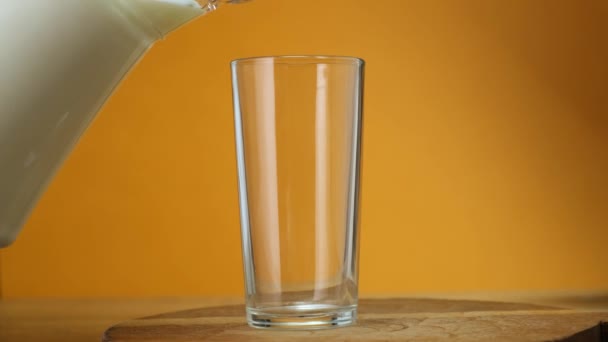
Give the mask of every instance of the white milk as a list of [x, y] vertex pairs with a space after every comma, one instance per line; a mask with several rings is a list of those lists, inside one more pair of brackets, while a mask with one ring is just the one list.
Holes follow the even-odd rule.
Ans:
[[190, 0], [2, 0], [0, 14], [0, 247], [11, 244], [46, 185], [86, 128], [120, 81], [156, 40], [177, 27], [210, 9]]

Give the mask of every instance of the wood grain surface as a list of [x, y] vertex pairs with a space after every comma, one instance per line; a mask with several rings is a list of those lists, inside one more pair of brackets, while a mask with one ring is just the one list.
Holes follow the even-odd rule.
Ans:
[[108, 329], [103, 336], [103, 342], [136, 341], [327, 341], [440, 341], [444, 340], [457, 341], [558, 341], [598, 325], [599, 321], [608, 321], [608, 309], [577, 309], [554, 306], [490, 301], [428, 299], [421, 298], [396, 298], [392, 299], [365, 299], [360, 302], [358, 325], [345, 328], [310, 331], [274, 331], [253, 329], [246, 325], [243, 305], [237, 305], [195, 309], [157, 315], [125, 322]]
[[226, 305], [242, 303], [242, 298], [91, 298], [24, 298], [20, 299], [0, 299], [0, 342], [100, 342], [104, 332], [107, 328], [120, 322], [138, 317], [142, 317], [164, 312], [170, 312], [194, 308]]

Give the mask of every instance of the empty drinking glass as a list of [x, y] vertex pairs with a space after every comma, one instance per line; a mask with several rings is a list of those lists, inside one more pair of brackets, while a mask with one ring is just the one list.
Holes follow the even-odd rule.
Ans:
[[254, 327], [263, 328], [314, 329], [350, 325], [356, 321], [358, 290], [359, 191], [362, 118], [363, 60], [351, 57], [313, 56], [280, 56], [238, 59], [231, 63], [232, 69], [242, 240], [246, 286], [246, 306], [248, 323]]

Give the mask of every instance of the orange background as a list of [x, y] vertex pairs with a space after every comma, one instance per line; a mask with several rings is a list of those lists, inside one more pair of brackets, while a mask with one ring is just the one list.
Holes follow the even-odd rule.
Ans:
[[604, 1], [497, 1], [311, 0], [305, 1], [257, 0], [241, 6], [228, 6], [181, 29], [157, 45], [129, 76], [81, 141], [44, 196], [15, 246], [1, 251], [0, 288], [4, 297], [59, 296], [239, 295], [243, 292], [229, 68], [227, 62], [237, 57], [283, 54], [326, 54], [355, 55], [367, 60], [360, 286], [362, 294], [477, 291], [542, 290], [608, 290], [607, 254], [608, 232], [608, 7]]

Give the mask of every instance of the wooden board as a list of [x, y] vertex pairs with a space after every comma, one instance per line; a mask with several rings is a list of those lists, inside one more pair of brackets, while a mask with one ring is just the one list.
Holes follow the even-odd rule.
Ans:
[[103, 342], [136, 341], [288, 341], [442, 341], [558, 341], [586, 330], [591, 331], [576, 341], [599, 341], [599, 331], [590, 330], [601, 321], [608, 321], [608, 310], [578, 310], [527, 304], [480, 301], [400, 298], [396, 299], [368, 299], [360, 301], [359, 320], [356, 326], [327, 330], [305, 331], [273, 331], [250, 328], [246, 324], [243, 306], [228, 306], [188, 310], [137, 319], [114, 326], [106, 331], [103, 338]]

